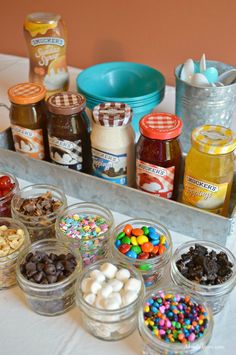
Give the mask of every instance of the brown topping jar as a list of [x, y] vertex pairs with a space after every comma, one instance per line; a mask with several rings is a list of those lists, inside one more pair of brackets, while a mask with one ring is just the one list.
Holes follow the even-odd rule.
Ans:
[[81, 94], [70, 92], [64, 92], [50, 96], [47, 103], [49, 112], [48, 125], [48, 133], [50, 156], [52, 162], [81, 172], [91, 173], [91, 148], [89, 128], [90, 126], [89, 120], [85, 112], [86, 100]]
[[45, 159], [45, 153], [47, 149], [46, 114], [45, 101], [46, 90], [41, 84], [33, 83], [20, 83], [9, 88], [8, 93], [9, 100], [11, 101], [10, 115], [11, 127], [14, 142], [15, 150], [34, 158], [39, 159]]

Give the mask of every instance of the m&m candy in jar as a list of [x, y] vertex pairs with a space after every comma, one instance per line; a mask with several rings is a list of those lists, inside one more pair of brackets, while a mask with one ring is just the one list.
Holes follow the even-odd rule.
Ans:
[[172, 252], [172, 242], [170, 234], [166, 227], [151, 220], [137, 219], [129, 220], [119, 225], [114, 229], [111, 249], [113, 256], [124, 262], [129, 262], [140, 270], [144, 279], [145, 286], [151, 288], [161, 279], [165, 266], [169, 263]]

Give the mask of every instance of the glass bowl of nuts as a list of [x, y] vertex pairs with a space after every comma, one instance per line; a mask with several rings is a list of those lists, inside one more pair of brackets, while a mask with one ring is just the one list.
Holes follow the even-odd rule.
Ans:
[[66, 196], [62, 190], [56, 186], [50, 185], [36, 184], [25, 187], [15, 194], [11, 202], [12, 216], [22, 222], [28, 229], [31, 241], [34, 242], [42, 239], [55, 238], [55, 222], [58, 215], [63, 211], [67, 204]]
[[26, 247], [30, 244], [29, 235], [27, 230], [25, 226], [20, 222], [10, 218], [0, 218], [0, 290], [8, 288], [16, 284], [16, 266], [17, 258], [20, 252]]
[[29, 247], [23, 250], [18, 258], [16, 270], [17, 280], [20, 287], [24, 293], [29, 306], [36, 313], [47, 316], [55, 316], [64, 313], [74, 306], [75, 302], [75, 283], [82, 266], [82, 259], [78, 253], [75, 255], [72, 250], [63, 243], [55, 239], [45, 239], [34, 243]]
[[226, 303], [228, 298], [236, 283], [236, 260], [233, 254], [226, 248], [215, 242], [199, 241], [196, 242], [190, 241], [179, 246], [173, 255], [171, 263], [171, 277], [174, 283], [179, 286], [187, 289], [204, 298], [207, 304], [212, 310], [214, 315], [222, 310]]

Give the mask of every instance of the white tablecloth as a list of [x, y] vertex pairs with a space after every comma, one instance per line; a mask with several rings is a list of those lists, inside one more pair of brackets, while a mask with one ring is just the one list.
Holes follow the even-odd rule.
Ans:
[[[95, 353], [99, 355], [107, 354], [120, 355], [142, 354], [142, 342], [137, 331], [132, 335], [122, 341], [110, 343], [99, 340], [86, 333], [82, 327], [79, 310], [76, 308], [63, 315], [55, 317], [45, 317], [35, 314], [28, 308], [21, 290], [17, 286], [8, 290], [0, 291], [0, 355], [87, 355], [91, 355]], [[204, 350], [204, 354], [211, 355], [231, 355], [235, 353], [234, 347], [234, 343], [236, 327], [236, 288], [230, 298], [223, 312], [215, 317], [215, 325], [212, 339], [208, 347]], [[6, 91], [9, 86], [19, 82], [27, 81], [27, 63], [26, 59], [17, 57], [0, 55], [0, 102], [8, 102]], [[167, 88], [166, 98], [158, 108], [163, 111], [174, 112], [174, 88]], [[187, 241], [188, 237], [172, 231], [172, 238], [175, 247], [181, 243]], [[79, 71], [78, 69], [70, 68], [71, 80], [71, 89], [75, 89], [75, 78]], [[236, 254], [236, 236], [232, 236], [228, 241], [227, 246]], [[4, 128], [9, 125], [8, 117], [1, 115], [0, 123], [0, 127]], [[128, 217], [114, 212], [115, 222], [119, 223]], [[20, 183], [22, 187], [30, 182], [20, 180]], [[69, 196], [69, 204], [78, 201]], [[166, 284], [168, 281], [168, 275], [165, 279]]]

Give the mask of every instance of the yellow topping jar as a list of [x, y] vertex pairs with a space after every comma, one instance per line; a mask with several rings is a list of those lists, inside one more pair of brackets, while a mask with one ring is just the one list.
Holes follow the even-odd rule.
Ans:
[[216, 125], [204, 125], [194, 129], [192, 133], [192, 146], [185, 160], [184, 185], [182, 199], [183, 203], [225, 216], [227, 216], [234, 171], [234, 156], [233, 152], [236, 147], [236, 137], [231, 129]]

